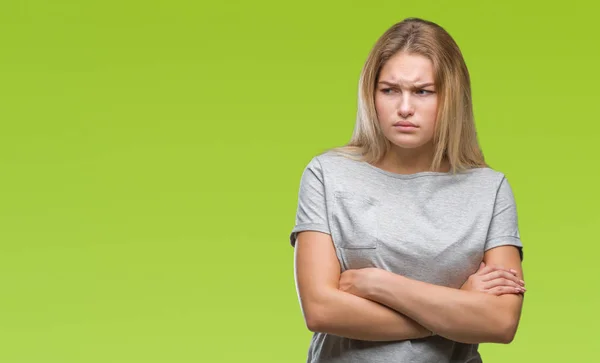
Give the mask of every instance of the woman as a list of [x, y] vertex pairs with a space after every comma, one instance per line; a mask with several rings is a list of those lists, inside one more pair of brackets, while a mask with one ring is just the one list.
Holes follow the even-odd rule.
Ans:
[[470, 78], [460, 50], [449, 34], [435, 23], [416, 18], [409, 18], [394, 25], [382, 35], [369, 55], [360, 77], [358, 110], [355, 130], [349, 143], [314, 157], [302, 173], [296, 221], [289, 240], [295, 248], [295, 279], [302, 311], [308, 328], [314, 332], [307, 362], [482, 362], [477, 347], [482, 342], [509, 343], [514, 338], [520, 317], [523, 299], [522, 248], [518, 228], [516, 207], [511, 188], [505, 176], [487, 166], [477, 141], [471, 102]]

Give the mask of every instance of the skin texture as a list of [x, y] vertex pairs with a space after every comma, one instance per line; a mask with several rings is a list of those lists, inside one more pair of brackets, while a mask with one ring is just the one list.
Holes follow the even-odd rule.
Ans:
[[[514, 339], [521, 313], [523, 296], [521, 292], [496, 295], [479, 291], [460, 290], [421, 282], [377, 268], [346, 270], [340, 277], [340, 290], [380, 303], [413, 319], [431, 331], [452, 340], [467, 343], [481, 343], [485, 342], [502, 343], [509, 343]], [[516, 271], [516, 278], [522, 282], [523, 274], [518, 250], [513, 246], [500, 246], [489, 250], [484, 255], [484, 262], [491, 265], [506, 266]], [[504, 281], [500, 280], [488, 285], [504, 286]], [[515, 289], [509, 281], [506, 286], [508, 290]], [[485, 278], [495, 279], [495, 273]]]
[[[435, 333], [461, 342], [509, 342], [514, 336], [522, 299], [514, 286], [522, 279], [518, 254], [513, 247], [505, 246], [489, 250], [485, 256], [488, 268], [482, 272], [482, 268], [467, 281], [460, 290], [426, 284], [414, 280], [415, 285], [403, 285], [408, 279], [381, 269], [372, 268], [347, 270], [342, 274], [330, 234], [314, 231], [305, 231], [298, 234], [294, 257], [296, 287], [306, 326], [310, 331], [328, 333], [354, 339], [377, 341], [392, 341], [422, 338]], [[492, 289], [491, 285], [506, 287], [506, 292]], [[405, 296], [411, 305], [399, 305]], [[447, 302], [457, 302], [451, 308], [446, 309]], [[474, 312], [484, 311], [473, 321]], [[421, 302], [429, 308], [413, 307]], [[448, 295], [449, 289], [461, 295]], [[441, 311], [460, 312], [441, 315]], [[514, 265], [515, 274], [508, 271]], [[433, 303], [426, 300], [433, 296]], [[450, 297], [450, 301], [443, 300]]]
[[[383, 161], [377, 166], [388, 171], [405, 174], [427, 171], [433, 157], [433, 138], [436, 122], [438, 102], [434, 79], [433, 64], [429, 59], [420, 55], [405, 53], [399, 53], [389, 59], [382, 67], [376, 87], [375, 98], [375, 104], [379, 125], [384, 135], [392, 144], [391, 152], [385, 156]], [[408, 121], [417, 126], [412, 129], [402, 129], [393, 125], [400, 121]], [[445, 164], [443, 170], [448, 169], [449, 165]]]

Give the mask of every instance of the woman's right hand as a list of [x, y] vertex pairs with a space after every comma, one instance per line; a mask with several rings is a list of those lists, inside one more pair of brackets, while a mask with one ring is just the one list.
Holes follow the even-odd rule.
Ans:
[[486, 266], [483, 261], [480, 265], [479, 270], [468, 278], [461, 288], [461, 290], [483, 292], [498, 296], [505, 294], [520, 294], [525, 293], [524, 282], [516, 276], [516, 271], [512, 270], [506, 270], [500, 267], [496, 267]]

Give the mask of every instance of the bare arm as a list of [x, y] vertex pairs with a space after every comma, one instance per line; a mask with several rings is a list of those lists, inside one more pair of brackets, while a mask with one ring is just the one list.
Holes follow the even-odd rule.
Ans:
[[[408, 316], [439, 335], [455, 341], [467, 343], [480, 343], [485, 342], [508, 343], [512, 341], [516, 333], [521, 313], [523, 298], [523, 294], [507, 294], [498, 296], [471, 291], [460, 290], [426, 283], [414, 280], [382, 270], [374, 269], [374, 276], [370, 288], [364, 290], [364, 297], [380, 303]], [[518, 251], [514, 246], [501, 246], [489, 250], [485, 253], [484, 262], [489, 265], [507, 266], [517, 271], [517, 276], [523, 280], [522, 268]]]
[[413, 339], [429, 336], [431, 332], [411, 319], [391, 309], [376, 302], [339, 290], [340, 266], [329, 234], [313, 231], [299, 232], [295, 248], [294, 262], [296, 286], [302, 310], [308, 329], [314, 332], [323, 332], [355, 339], [377, 341], [387, 341]]

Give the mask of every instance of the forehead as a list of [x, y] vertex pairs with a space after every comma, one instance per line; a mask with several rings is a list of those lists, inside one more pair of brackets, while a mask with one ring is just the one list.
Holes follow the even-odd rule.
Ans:
[[433, 82], [434, 78], [433, 65], [430, 59], [421, 55], [404, 53], [398, 53], [389, 59], [384, 65], [381, 70], [379, 80], [392, 81], [390, 82], [412, 83]]

